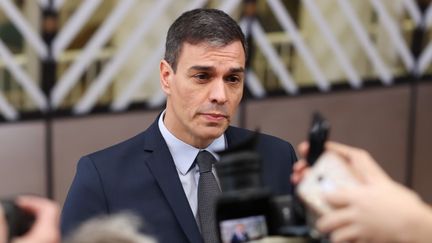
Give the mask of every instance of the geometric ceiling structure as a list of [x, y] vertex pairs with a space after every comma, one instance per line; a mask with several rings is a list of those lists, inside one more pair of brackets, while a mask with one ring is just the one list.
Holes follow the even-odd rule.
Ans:
[[[395, 13], [402, 12], [416, 28], [429, 29], [432, 25], [432, 3], [423, 15], [415, 0], [384, 1], [380, 0], [323, 0], [319, 1], [309, 0], [298, 1], [303, 12], [294, 14], [281, 0], [258, 1], [258, 5], [263, 8], [272, 19], [272, 27], [278, 31], [269, 30], [269, 26], [259, 18], [241, 17], [243, 0], [192, 0], [188, 1], [170, 0], [141, 1], [137, 0], [96, 0], [74, 1], [73, 11], [63, 21], [50, 45], [44, 40], [42, 33], [12, 0], [0, 0], [0, 8], [4, 14], [4, 21], [13, 25], [23, 38], [26, 47], [32, 51], [40, 62], [48, 60], [58, 63], [54, 82], [47, 93], [42, 91], [42, 81], [26, 69], [26, 65], [17, 61], [16, 55], [0, 37], [0, 55], [2, 72], [10, 73], [12, 82], [16, 83], [25, 97], [41, 113], [69, 107], [73, 114], [85, 114], [91, 112], [108, 92], [113, 92], [106, 104], [112, 112], [126, 110], [141, 93], [147, 103], [151, 106], [161, 106], [166, 99], [158, 86], [157, 72], [159, 62], [163, 55], [166, 30], [174, 18], [186, 10], [209, 6], [221, 9], [236, 18], [245, 34], [252, 39], [255, 51], [260, 55], [255, 66], [246, 72], [246, 87], [255, 98], [262, 98], [269, 94], [265, 82], [272, 77], [277, 81], [277, 86], [288, 95], [300, 95], [301, 77], [309, 76], [309, 80], [319, 91], [330, 92], [335, 77], [329, 70], [336, 70], [339, 76], [353, 89], [360, 89], [364, 84], [365, 77], [352, 53], [354, 49], [364, 55], [363, 69], [371, 69], [383, 85], [391, 85], [397, 75], [392, 64], [397, 63], [406, 74], [424, 75], [432, 61], [432, 42], [428, 43], [417, 59], [413, 55], [403, 29], [404, 25]], [[8, 97], [7, 90], [0, 89], [0, 113], [5, 120], [19, 120], [20, 110]], [[58, 13], [73, 3], [62, 0], [38, 0], [40, 11], [48, 9]], [[391, 54], [381, 52], [382, 46], [373, 35], [378, 27], [386, 37], [385, 46]], [[364, 20], [364, 12], [376, 17], [374, 25]], [[300, 17], [313, 31], [308, 31], [298, 23]], [[293, 57], [288, 57], [282, 52], [285, 47]], [[90, 25], [95, 18], [99, 18], [97, 25]], [[75, 49], [70, 47], [79, 42], [81, 46]], [[325, 57], [331, 55], [331, 62], [325, 62]], [[91, 30], [91, 34], [83, 35], [85, 30]], [[98, 61], [103, 52], [105, 60]], [[386, 55], [393, 58], [390, 64]], [[274, 43], [282, 43], [281, 47]], [[73, 100], [66, 105], [68, 99]]]

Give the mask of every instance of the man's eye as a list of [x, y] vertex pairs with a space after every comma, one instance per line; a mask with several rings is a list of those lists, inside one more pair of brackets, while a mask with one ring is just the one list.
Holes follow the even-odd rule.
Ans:
[[241, 79], [237, 76], [229, 76], [224, 79], [228, 82], [235, 83], [240, 82]]
[[207, 80], [209, 77], [209, 75], [205, 73], [201, 73], [194, 75], [194, 78], [201, 80]]

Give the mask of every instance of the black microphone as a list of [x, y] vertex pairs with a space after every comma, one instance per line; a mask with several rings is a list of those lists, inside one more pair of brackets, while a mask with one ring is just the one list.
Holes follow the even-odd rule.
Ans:
[[309, 166], [313, 166], [316, 161], [323, 152], [325, 143], [328, 137], [330, 127], [328, 122], [323, 117], [319, 112], [314, 112], [310, 129], [309, 134], [309, 150], [306, 159], [309, 165]]

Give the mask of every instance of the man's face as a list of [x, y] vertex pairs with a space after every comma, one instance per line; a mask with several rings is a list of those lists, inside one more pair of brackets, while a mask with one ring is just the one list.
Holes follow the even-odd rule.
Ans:
[[237, 41], [222, 47], [217, 47], [204, 43], [192, 45], [184, 42], [177, 64], [177, 69], [175, 73], [166, 61], [161, 61], [160, 67], [161, 85], [167, 96], [167, 107], [164, 122], [170, 132], [183, 141], [193, 146], [200, 148], [206, 147], [216, 138], [223, 134], [230, 122], [242, 98], [244, 81], [245, 55], [241, 41]]
[[244, 233], [245, 232], [245, 228], [243, 224], [240, 224], [236, 225], [236, 232], [239, 233]]

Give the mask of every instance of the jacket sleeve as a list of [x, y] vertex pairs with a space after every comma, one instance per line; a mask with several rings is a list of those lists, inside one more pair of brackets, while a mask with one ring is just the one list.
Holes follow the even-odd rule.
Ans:
[[64, 237], [71, 232], [83, 222], [88, 219], [97, 215], [109, 213], [108, 207], [103, 186], [103, 182], [95, 164], [90, 157], [87, 156], [80, 159], [77, 166], [77, 170], [64, 204], [61, 217], [61, 230]]

